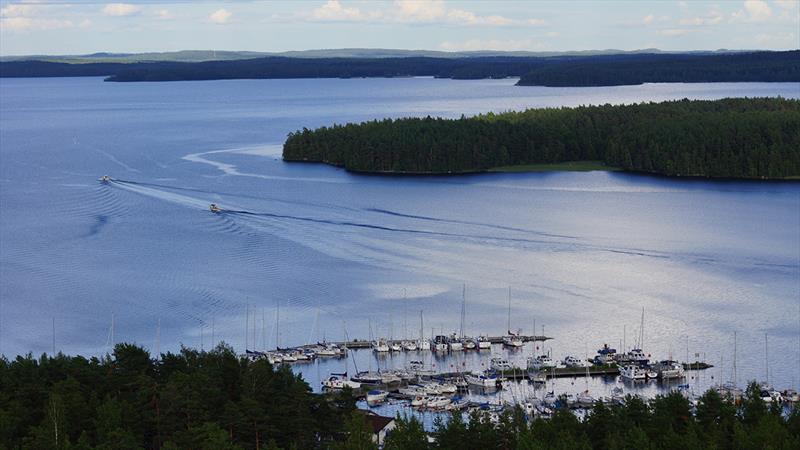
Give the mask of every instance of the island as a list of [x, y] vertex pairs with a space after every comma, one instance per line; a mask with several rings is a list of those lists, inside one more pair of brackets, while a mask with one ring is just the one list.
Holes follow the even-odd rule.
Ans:
[[673, 176], [754, 179], [785, 179], [800, 178], [800, 100], [777, 98], [728, 98], [717, 100], [682, 100], [650, 103], [531, 109], [518, 112], [490, 113], [454, 119], [428, 117], [374, 120], [356, 124], [333, 125], [312, 130], [306, 128], [289, 134], [283, 146], [283, 160], [290, 162], [320, 162], [344, 168], [348, 171], [381, 174], [458, 174], [504, 170], [541, 170], [544, 165], [569, 163], [583, 170], [612, 168], [621, 170]]

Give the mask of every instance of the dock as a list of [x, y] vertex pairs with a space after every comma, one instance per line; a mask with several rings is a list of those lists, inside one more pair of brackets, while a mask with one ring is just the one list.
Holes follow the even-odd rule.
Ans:
[[[371, 348], [372, 342], [368, 340], [356, 339], [349, 341], [331, 342], [340, 347], [345, 347], [349, 349], [366, 349]], [[546, 341], [554, 338], [542, 335], [541, 335], [521, 335], [520, 338], [525, 342]], [[493, 344], [502, 344], [504, 336], [488, 336], [486, 339]], [[395, 340], [388, 340], [386, 343], [390, 345], [395, 344], [400, 344], [404, 341], [397, 339]], [[315, 346], [314, 344], [310, 344], [303, 347], [311, 347]]]

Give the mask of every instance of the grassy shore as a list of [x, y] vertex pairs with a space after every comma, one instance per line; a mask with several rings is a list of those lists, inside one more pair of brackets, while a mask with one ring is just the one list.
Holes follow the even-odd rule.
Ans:
[[573, 161], [569, 162], [546, 164], [517, 165], [511, 166], [505, 166], [489, 169], [489, 172], [537, 172], [560, 171], [575, 171], [579, 172], [592, 171], [618, 171], [623, 169], [606, 165], [601, 161]]

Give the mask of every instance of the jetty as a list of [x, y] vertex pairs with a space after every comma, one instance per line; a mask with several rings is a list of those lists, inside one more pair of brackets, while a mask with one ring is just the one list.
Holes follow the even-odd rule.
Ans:
[[[332, 344], [349, 349], [368, 349], [372, 347], [372, 341], [359, 339], [353, 339], [355, 340], [345, 341], [331, 342]], [[541, 335], [520, 335], [519, 337], [523, 342], [544, 341], [553, 339], [552, 337]], [[504, 336], [490, 336], [485, 338], [493, 344], [502, 344]], [[396, 339], [398, 340], [386, 340], [388, 345], [398, 344], [402, 344], [403, 340]], [[307, 344], [300, 348], [309, 348], [314, 347], [318, 344]]]

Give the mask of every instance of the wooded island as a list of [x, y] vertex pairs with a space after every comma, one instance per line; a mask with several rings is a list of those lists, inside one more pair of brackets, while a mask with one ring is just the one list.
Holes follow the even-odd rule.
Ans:
[[650, 103], [534, 109], [451, 119], [429, 117], [375, 120], [358, 124], [335, 125], [311, 130], [305, 129], [289, 134], [283, 148], [283, 160], [288, 161], [322, 162], [357, 172], [396, 174], [443, 174], [482, 172], [498, 168], [583, 161], [598, 161], [607, 166], [624, 170], [674, 176], [729, 178], [780, 179], [800, 177], [800, 101], [780, 98], [740, 98], [716, 100], [685, 100]]

